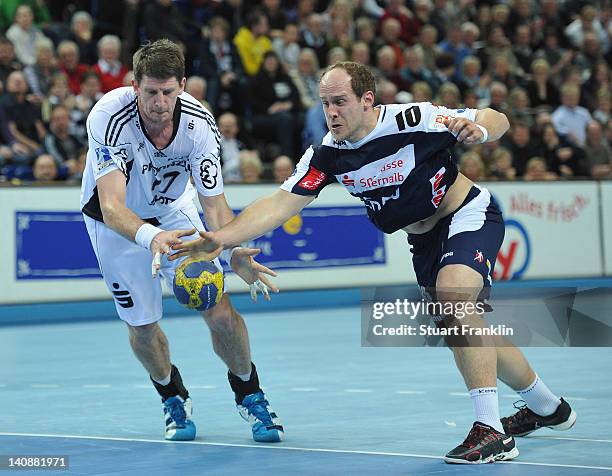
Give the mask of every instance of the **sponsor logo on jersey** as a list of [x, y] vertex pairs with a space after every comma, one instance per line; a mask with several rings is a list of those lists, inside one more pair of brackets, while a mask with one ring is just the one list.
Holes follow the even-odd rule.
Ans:
[[444, 196], [446, 189], [446, 185], [439, 187], [444, 177], [446, 170], [443, 166], [434, 176], [430, 178], [430, 182], [432, 185], [432, 199], [431, 201], [435, 208], [438, 208]]
[[360, 197], [367, 207], [374, 211], [378, 211], [382, 209], [382, 208], [388, 201], [398, 199], [401, 194], [398, 187], [392, 195], [385, 196], [379, 199], [375, 199], [366, 197]]
[[336, 175], [336, 177], [350, 193], [357, 194], [385, 187], [398, 186], [404, 182], [414, 167], [415, 160], [414, 155], [414, 145], [410, 144], [391, 156], [386, 157], [363, 166], [358, 170], [347, 172], [343, 174]]
[[327, 177], [325, 173], [319, 170], [312, 166], [310, 166], [308, 173], [298, 182], [298, 186], [308, 190], [315, 190], [325, 181]]
[[108, 146], [95, 148], [96, 158], [96, 172], [99, 173], [106, 168], [112, 165], [114, 165], [120, 169], [123, 173], [127, 175], [126, 163], [128, 160], [128, 153], [125, 146], [114, 147]]
[[484, 261], [484, 256], [482, 252], [478, 250], [476, 250], [475, 254], [474, 261], [477, 261], [479, 263], [483, 263]]
[[207, 158], [201, 162], [200, 169], [200, 176], [202, 184], [206, 189], [214, 189], [217, 185], [217, 180], [219, 172], [219, 168], [217, 162]]

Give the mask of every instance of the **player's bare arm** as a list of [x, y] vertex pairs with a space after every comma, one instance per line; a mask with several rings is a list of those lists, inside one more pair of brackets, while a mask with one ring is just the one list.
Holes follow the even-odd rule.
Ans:
[[211, 232], [200, 232], [200, 239], [174, 245], [172, 249], [177, 252], [168, 258], [173, 260], [194, 252], [210, 252], [236, 246], [243, 242], [252, 240], [279, 226], [291, 217], [299, 212], [314, 200], [315, 196], [302, 196], [279, 189], [272, 194], [256, 201], [245, 209], [233, 220], [218, 230]]
[[[275, 272], [252, 259], [260, 253], [260, 249], [241, 247], [236, 247], [229, 256], [231, 266], [235, 273], [239, 276], [250, 286], [255, 285], [256, 288], [261, 290], [264, 295], [265, 299], [270, 300], [268, 292], [268, 288], [276, 292], [280, 290], [265, 276], [278, 276]], [[217, 230], [234, 219], [234, 214], [228, 204], [223, 193], [213, 196], [208, 196], [198, 195], [199, 200], [205, 215], [205, 220], [210, 230]], [[212, 250], [213, 256], [221, 253], [223, 247], [216, 247], [216, 249]], [[255, 293], [254, 300], [256, 295], [256, 290], [251, 287], [251, 295]]]
[[490, 108], [478, 110], [475, 122], [463, 117], [459, 117], [449, 118], [446, 123], [448, 129], [456, 138], [458, 142], [462, 142], [467, 145], [478, 144], [485, 142], [498, 140], [509, 129], [509, 122], [505, 114], [496, 111]]

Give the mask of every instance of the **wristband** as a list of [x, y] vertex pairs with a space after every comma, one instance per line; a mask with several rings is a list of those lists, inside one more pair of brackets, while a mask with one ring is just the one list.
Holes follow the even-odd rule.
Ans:
[[229, 265], [231, 265], [231, 260], [233, 256], [234, 252], [241, 248], [240, 246], [236, 246], [230, 249], [224, 249], [220, 254], [221, 259], [223, 259]]
[[135, 238], [135, 242], [142, 247], [151, 250], [151, 243], [157, 234], [163, 231], [163, 230], [148, 223], [144, 223], [140, 227], [136, 233]]
[[483, 143], [487, 142], [488, 138], [488, 133], [487, 129], [483, 126], [479, 124], [475, 123], [476, 126], [480, 129], [483, 134], [483, 138], [481, 142], [482, 143]]

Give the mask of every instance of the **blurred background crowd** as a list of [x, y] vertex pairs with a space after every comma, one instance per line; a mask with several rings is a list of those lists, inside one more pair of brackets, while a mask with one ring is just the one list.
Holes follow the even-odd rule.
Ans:
[[103, 93], [132, 83], [131, 58], [140, 43], [166, 37], [183, 45], [187, 62], [187, 90], [215, 115], [222, 137], [221, 148], [224, 181], [250, 183], [266, 180], [281, 182], [292, 173], [295, 162], [309, 145], [319, 143], [327, 131], [318, 95], [318, 80], [321, 69], [338, 61], [351, 60], [370, 65], [376, 74], [379, 104], [429, 101], [452, 108], [493, 108], [508, 115], [512, 129], [499, 141], [456, 150], [462, 172], [473, 180], [562, 180], [578, 178], [612, 179], [612, 139], [610, 69], [612, 30], [612, 3], [568, 0], [518, 0], [496, 1], [464, 0], [139, 0], [0, 0], [0, 182], [18, 183], [24, 181], [79, 183], [84, 166], [87, 140], [86, 117]]

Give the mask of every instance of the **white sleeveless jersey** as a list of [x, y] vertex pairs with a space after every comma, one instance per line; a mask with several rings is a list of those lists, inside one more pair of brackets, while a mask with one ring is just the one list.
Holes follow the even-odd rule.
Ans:
[[191, 176], [198, 192], [205, 196], [219, 195], [224, 191], [220, 165], [220, 136], [213, 116], [191, 95], [184, 93], [178, 97], [174, 113], [174, 128], [171, 140], [166, 148], [159, 150], [152, 144], [142, 126], [137, 107], [136, 95], [130, 86], [112, 90], [97, 102], [87, 120], [88, 142], [89, 147], [82, 183], [80, 203], [83, 213], [99, 221], [103, 220], [95, 181], [113, 170], [120, 170], [126, 176], [126, 206], [143, 219], [154, 219], [191, 204], [196, 194], [190, 180]]

